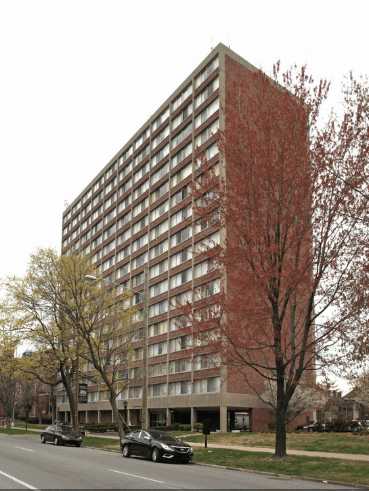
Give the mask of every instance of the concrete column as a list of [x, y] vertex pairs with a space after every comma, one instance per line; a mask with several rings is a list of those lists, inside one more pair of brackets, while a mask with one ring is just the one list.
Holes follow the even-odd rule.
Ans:
[[[148, 409], [142, 408], [141, 411], [141, 420], [142, 428], [146, 430], [148, 430], [150, 426], [150, 414]], [[146, 421], [146, 427], [144, 427], [145, 423]]]
[[221, 406], [220, 409], [220, 431], [222, 432], [226, 432], [228, 431], [227, 424], [227, 407]]
[[111, 418], [113, 424], [114, 422], [114, 415], [112, 410], [111, 412]]
[[197, 413], [196, 408], [192, 407], [191, 408], [191, 429], [192, 433], [194, 430], [194, 426], [197, 421]]
[[85, 413], [85, 424], [88, 424], [88, 410], [86, 410]]
[[101, 413], [99, 409], [97, 412], [97, 419], [98, 425], [101, 421]]
[[131, 425], [131, 410], [129, 409], [127, 409], [127, 423], [130, 427]]
[[65, 411], [64, 414], [64, 422], [67, 423], [68, 422], [67, 417], [67, 411]]
[[171, 412], [169, 408], [166, 408], [166, 425], [169, 426], [171, 425]]

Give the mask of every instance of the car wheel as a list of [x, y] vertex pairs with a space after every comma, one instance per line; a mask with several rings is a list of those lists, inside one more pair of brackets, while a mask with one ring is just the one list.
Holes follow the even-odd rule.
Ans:
[[160, 461], [160, 452], [158, 448], [154, 448], [152, 451], [151, 457], [152, 461], [156, 463]]
[[41, 443], [44, 444], [46, 443], [46, 440], [44, 435], [42, 435], [41, 438]]
[[54, 437], [53, 443], [55, 443], [53, 444], [57, 446], [61, 443], [60, 442], [58, 437]]
[[122, 451], [122, 456], [126, 458], [129, 458], [130, 456], [130, 450], [128, 445], [127, 444], [123, 446]]

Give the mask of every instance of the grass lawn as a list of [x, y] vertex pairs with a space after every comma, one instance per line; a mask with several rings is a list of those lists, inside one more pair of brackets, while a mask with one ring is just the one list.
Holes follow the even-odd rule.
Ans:
[[[360, 435], [348, 433], [288, 433], [287, 438], [287, 447], [291, 449], [313, 451], [321, 451], [328, 452], [369, 454], [369, 435]], [[239, 445], [259, 447], [274, 447], [275, 437], [274, 433], [251, 433], [246, 432], [242, 433], [213, 433], [209, 435], [208, 442], [212, 443], [228, 445]], [[204, 435], [187, 436], [185, 439], [190, 442], [204, 442]]]
[[214, 464], [219, 465], [271, 473], [280, 474], [331, 481], [340, 481], [345, 483], [369, 485], [369, 467], [367, 463], [363, 462], [344, 461], [342, 460], [310, 457], [291, 456], [281, 461], [276, 460], [268, 454], [262, 453], [239, 451], [216, 449], [194, 449], [194, 461], [200, 463]]
[[28, 433], [26, 431], [21, 429], [7, 428], [0, 428], [0, 434], [17, 435], [23, 435]]
[[[28, 423], [27, 426], [30, 429], [44, 429], [50, 425], [43, 424], [40, 424]], [[23, 421], [16, 421], [15, 424], [15, 426], [24, 428], [26, 427], [26, 423]]]
[[83, 446], [88, 447], [101, 448], [111, 450], [120, 450], [119, 440], [107, 438], [98, 438], [90, 436], [88, 436], [83, 438]]

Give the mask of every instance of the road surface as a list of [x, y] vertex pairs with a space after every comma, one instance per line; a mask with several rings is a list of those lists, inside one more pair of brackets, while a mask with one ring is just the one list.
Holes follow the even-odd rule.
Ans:
[[350, 489], [334, 485], [294, 479], [285, 479], [247, 472], [232, 471], [218, 468], [195, 465], [186, 465], [162, 463], [154, 463], [136, 458], [123, 459], [120, 454], [93, 449], [57, 446], [50, 444], [41, 445], [38, 436], [16, 436], [0, 435], [0, 489], [196, 489]]

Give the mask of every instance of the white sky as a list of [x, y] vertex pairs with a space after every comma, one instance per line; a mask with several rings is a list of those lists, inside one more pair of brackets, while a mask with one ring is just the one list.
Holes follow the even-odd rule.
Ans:
[[314, 74], [327, 77], [339, 86], [344, 74], [352, 69], [356, 73], [369, 74], [368, 0], [308, 0], [269, 0], [185, 0], [0, 0], [0, 221], [3, 232], [0, 244], [0, 277], [11, 274], [24, 274], [29, 255], [38, 247], [50, 246], [59, 249], [61, 240], [61, 218], [65, 201], [72, 201], [120, 148], [219, 41], [223, 42], [256, 66], [268, 70], [278, 58], [285, 64], [307, 63]]

